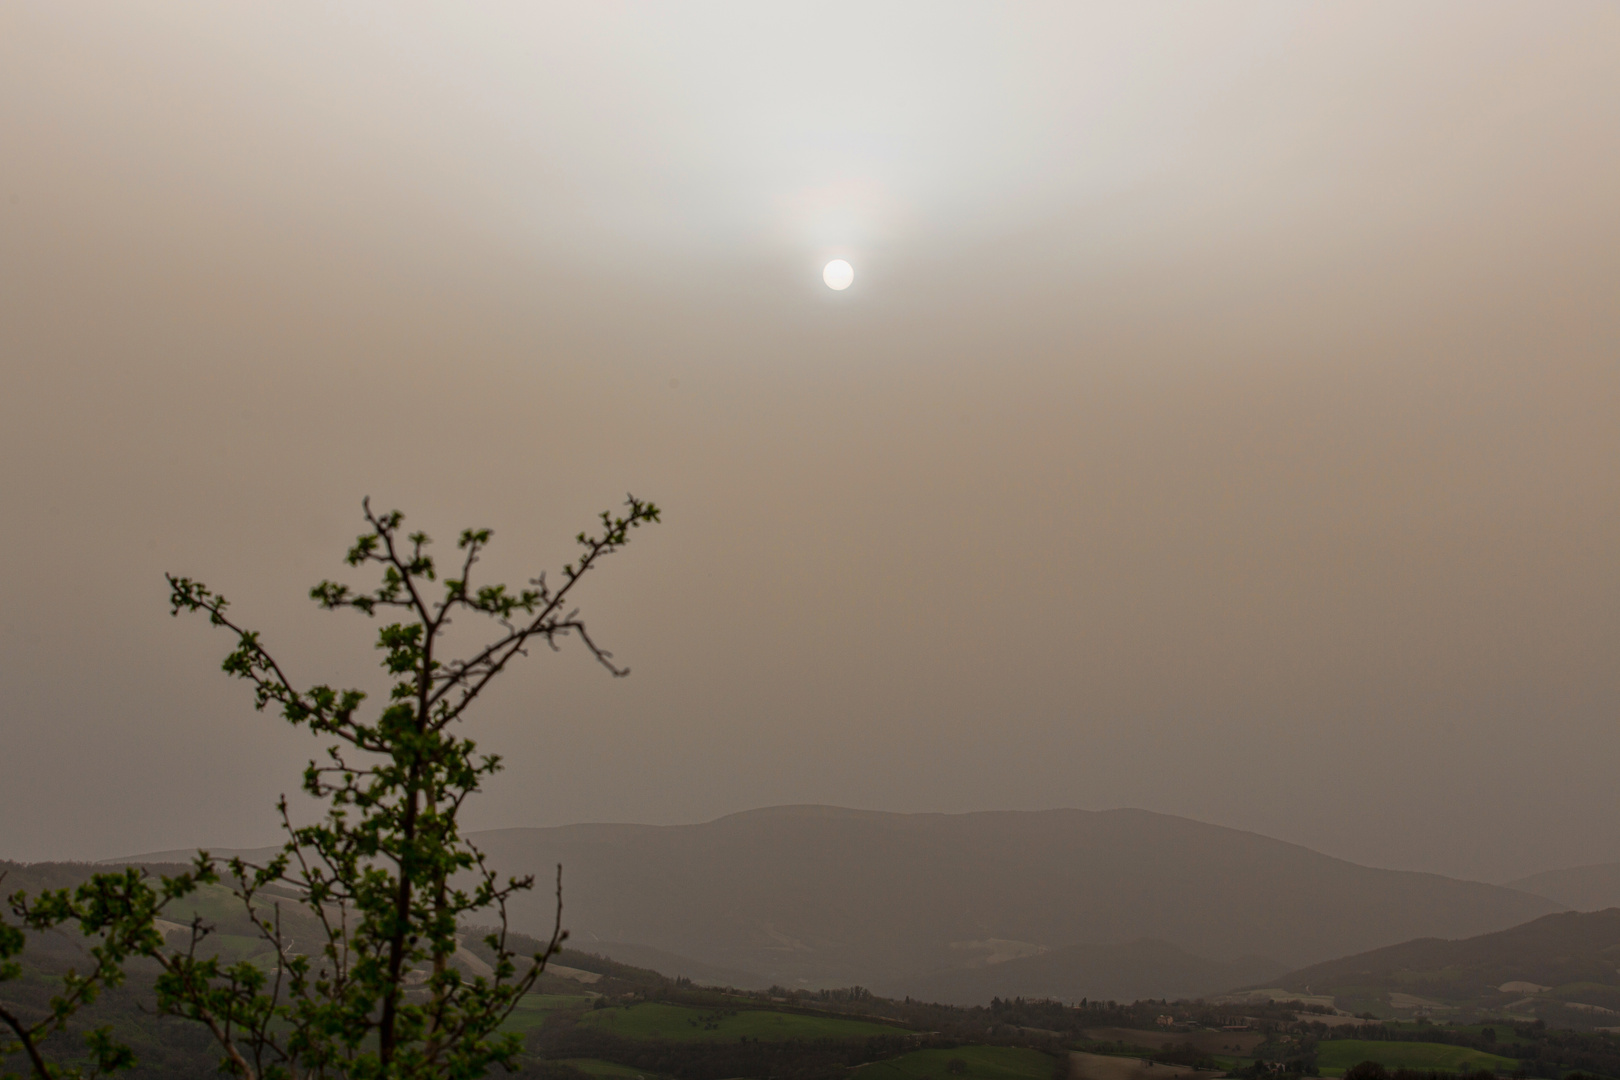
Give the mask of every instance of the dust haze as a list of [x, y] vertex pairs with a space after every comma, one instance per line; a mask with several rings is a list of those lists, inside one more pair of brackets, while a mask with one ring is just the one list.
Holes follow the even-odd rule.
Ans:
[[[164, 570], [205, 579], [310, 683], [374, 670], [369, 630], [304, 600], [309, 585], [339, 573], [365, 494], [448, 544], [464, 525], [495, 528], [488, 573], [512, 581], [568, 561], [571, 536], [629, 491], [667, 507], [666, 523], [611, 560], [583, 596], [592, 630], [634, 673], [613, 681], [578, 648], [534, 655], [485, 707], [478, 739], [508, 763], [467, 824], [475, 828], [704, 821], [753, 807], [812, 802], [895, 812], [1138, 807], [1257, 832], [1365, 864], [1495, 882], [1620, 856], [1613, 764], [1620, 746], [1620, 67], [1620, 10], [1576, 4], [1239, 4], [1120, 8], [819, 5], [796, 16], [745, 5], [415, 7], [12, 4], [0, 17], [0, 527], [8, 571], [0, 580], [1, 858], [101, 858], [189, 845], [250, 846], [275, 839], [271, 805], [319, 746], [266, 715], [216, 669], [227, 642], [166, 612]], [[819, 284], [833, 256], [857, 267], [846, 294]]]

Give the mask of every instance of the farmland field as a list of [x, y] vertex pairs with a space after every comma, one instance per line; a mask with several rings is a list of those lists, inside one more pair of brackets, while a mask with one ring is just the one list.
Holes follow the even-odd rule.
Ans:
[[592, 999], [586, 995], [541, 994], [531, 993], [520, 999], [515, 1009], [503, 1026], [503, 1030], [516, 1031], [525, 1031], [543, 1024], [548, 1014], [561, 1009], [582, 1008], [587, 1007]]
[[1482, 1068], [1511, 1071], [1519, 1067], [1516, 1060], [1463, 1047], [1433, 1043], [1355, 1040], [1331, 1040], [1318, 1043], [1317, 1062], [1323, 1076], [1339, 1076], [1347, 1069], [1363, 1061], [1375, 1061], [1389, 1068], [1456, 1070]]
[[904, 1029], [866, 1021], [836, 1017], [744, 1009], [702, 1009], [653, 1002], [588, 1011], [580, 1020], [581, 1025], [624, 1037], [678, 1041], [735, 1040], [742, 1038], [776, 1041], [794, 1039], [846, 1039], [905, 1034]]
[[602, 1060], [583, 1058], [563, 1059], [561, 1063], [572, 1067], [591, 1076], [604, 1078], [604, 1080], [645, 1080], [647, 1074], [632, 1067]]
[[[858, 1080], [990, 1080], [1053, 1080], [1056, 1061], [1049, 1055], [1025, 1048], [990, 1046], [964, 1046], [951, 1049], [934, 1049], [917, 1051], [900, 1057], [863, 1066], [855, 1074]], [[966, 1069], [955, 1074], [948, 1069], [953, 1060], [960, 1060]]]

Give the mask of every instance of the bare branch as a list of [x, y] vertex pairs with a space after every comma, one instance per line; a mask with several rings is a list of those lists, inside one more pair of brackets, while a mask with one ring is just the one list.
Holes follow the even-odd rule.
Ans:
[[38, 1080], [53, 1080], [49, 1068], [40, 1053], [33, 1036], [35, 1031], [22, 1023], [12, 1012], [0, 1004], [0, 1018], [12, 1029], [25, 1052]]
[[[593, 657], [616, 676], [627, 674], [592, 637], [571, 601], [578, 580], [627, 542], [630, 530], [660, 519], [657, 506], [630, 497], [623, 517], [602, 513], [600, 532], [576, 537], [584, 550], [556, 588], [541, 574], [520, 591], [470, 581], [492, 533], [486, 529], [462, 531], [458, 576], [442, 581], [443, 594], [432, 600], [420, 582], [438, 580], [426, 533], [403, 533], [403, 515], [362, 505], [367, 527], [346, 554], [349, 565], [379, 567], [381, 582], [368, 594], [327, 580], [310, 591], [322, 608], [410, 611], [410, 615], [377, 628], [377, 644], [394, 685], [371, 719], [359, 718], [365, 694], [319, 686], [299, 692], [256, 636], [227, 617], [225, 600], [192, 580], [170, 576], [172, 610], [202, 611], [237, 638], [224, 669], [252, 683], [258, 708], [275, 701], [288, 721], [337, 738], [323, 762], [310, 761], [303, 775], [304, 790], [328, 806], [320, 821], [295, 827], [283, 798], [278, 805], [287, 842], [263, 867], [233, 859], [234, 891], [269, 948], [273, 971], [198, 956], [209, 928], [195, 919], [187, 948], [161, 958], [160, 1002], [209, 1026], [239, 1074], [253, 1079], [284, 1068], [321, 1073], [335, 1063], [372, 1074], [387, 1075], [405, 1046], [430, 1072], [453, 1066], [459, 1073], [510, 1062], [513, 1044], [494, 1035], [564, 942], [560, 866], [553, 935], [520, 975], [508, 942], [508, 899], [534, 885], [533, 877], [500, 879], [459, 831], [458, 816], [483, 779], [500, 768], [499, 756], [477, 754], [473, 742], [446, 730], [536, 638], [556, 650], [560, 639], [576, 634]], [[493, 977], [467, 977], [453, 965], [463, 915], [492, 908], [500, 914]], [[443, 631], [462, 608], [494, 619], [501, 631], [472, 656], [439, 661]], [[283, 911], [288, 899], [263, 890], [288, 886], [319, 930], [292, 930], [325, 941], [307, 955], [294, 953]], [[425, 995], [406, 991], [407, 975], [430, 966]], [[474, 872], [471, 884], [451, 887], [465, 870]], [[375, 757], [355, 761], [345, 746]]]

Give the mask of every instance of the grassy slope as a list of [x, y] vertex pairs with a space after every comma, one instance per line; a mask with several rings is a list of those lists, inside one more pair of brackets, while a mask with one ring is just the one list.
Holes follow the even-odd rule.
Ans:
[[[1052, 1080], [1057, 1063], [1051, 1056], [1031, 1049], [1000, 1046], [965, 1046], [952, 1049], [920, 1050], [900, 1057], [863, 1066], [856, 1072], [860, 1080], [993, 1080]], [[947, 1070], [952, 1059], [960, 1059], [966, 1066], [966, 1072], [954, 1073]]]
[[1337, 1076], [1347, 1069], [1363, 1061], [1375, 1061], [1389, 1068], [1437, 1069], [1452, 1070], [1485, 1068], [1509, 1071], [1519, 1068], [1515, 1060], [1463, 1047], [1432, 1043], [1356, 1040], [1332, 1040], [1321, 1042], [1318, 1047], [1317, 1063], [1324, 1076]]
[[843, 1039], [904, 1033], [902, 1029], [875, 1023], [838, 1017], [805, 1015], [759, 1010], [706, 1010], [653, 1002], [589, 1011], [582, 1018], [580, 1024], [624, 1037], [675, 1041], [736, 1040], [743, 1037], [771, 1041], [793, 1039]]
[[584, 994], [549, 994], [531, 993], [524, 996], [504, 1025], [502, 1030], [526, 1031], [541, 1026], [552, 1012], [565, 1009], [587, 1008], [592, 1000]]
[[561, 1063], [572, 1067], [591, 1076], [616, 1079], [621, 1078], [628, 1080], [643, 1080], [645, 1073], [631, 1067], [598, 1059], [584, 1058], [563, 1059]]

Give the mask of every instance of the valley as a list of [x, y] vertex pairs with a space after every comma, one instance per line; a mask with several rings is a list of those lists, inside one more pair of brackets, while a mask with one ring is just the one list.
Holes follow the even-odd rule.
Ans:
[[[553, 1080], [764, 1080], [1204, 1080], [1209, 1077], [1337, 1076], [1366, 1061], [1411, 1080], [1482, 1071], [1562, 1080], [1571, 1073], [1620, 1078], [1620, 909], [1564, 912], [1551, 896], [1428, 875], [1372, 870], [1255, 835], [1143, 812], [888, 816], [823, 807], [780, 807], [690, 827], [592, 826], [479, 834], [490, 860], [521, 870], [561, 860], [573, 938], [503, 1025], [524, 1043], [523, 1072]], [[133, 1077], [206, 1075], [194, 1029], [151, 1012], [150, 971], [136, 962], [129, 983], [86, 1012], [82, 1024], [107, 1022], [160, 1069]], [[274, 970], [276, 956], [221, 886], [206, 886], [159, 924], [172, 939], [198, 917], [210, 928], [202, 954]], [[84, 948], [58, 932], [35, 941], [24, 978], [4, 987], [15, 1006], [38, 1009], [49, 984]], [[95, 866], [8, 863], [7, 882], [32, 891], [73, 885]], [[465, 979], [487, 977], [496, 958], [471, 927], [452, 961]], [[545, 925], [544, 900], [531, 897], [513, 908], [519, 952], [541, 947], [521, 930]], [[306, 911], [283, 903], [283, 928], [292, 940], [317, 938]], [[268, 917], [278, 897], [266, 892], [255, 910]], [[1276, 957], [1323, 958], [1290, 967]], [[1371, 947], [1333, 956], [1346, 941]]]

